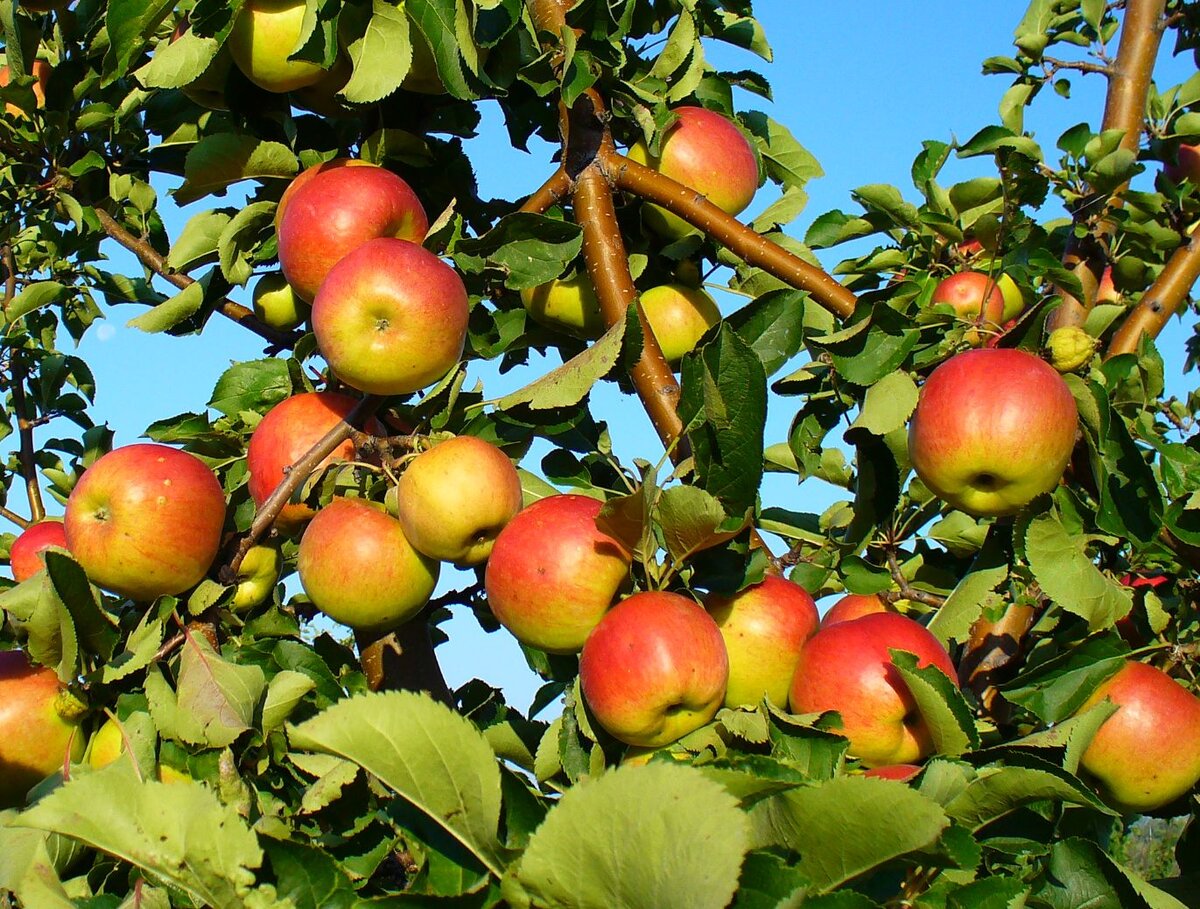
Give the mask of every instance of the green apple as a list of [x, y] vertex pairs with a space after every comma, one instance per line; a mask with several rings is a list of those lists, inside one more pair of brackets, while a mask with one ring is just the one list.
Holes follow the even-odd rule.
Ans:
[[248, 550], [242, 560], [238, 569], [236, 586], [230, 608], [235, 612], [245, 612], [267, 601], [270, 597], [279, 578], [281, 567], [280, 553], [275, 547], [266, 545], [255, 545]]
[[535, 321], [548, 327], [586, 339], [596, 339], [605, 331], [605, 323], [597, 297], [587, 272], [582, 269], [568, 278], [556, 279], [533, 288], [521, 289], [520, 296], [524, 307]]
[[281, 272], [275, 272], [262, 276], [255, 285], [252, 295], [253, 310], [257, 318], [265, 324], [280, 331], [288, 331], [296, 328], [308, 318], [310, 306], [297, 298]]
[[235, 63], [250, 81], [269, 92], [283, 93], [314, 84], [324, 76], [325, 71], [319, 64], [303, 60], [288, 60], [301, 37], [306, 8], [306, 0], [247, 0], [238, 14], [226, 42]]
[[685, 354], [693, 350], [703, 334], [722, 319], [716, 303], [710, 295], [702, 289], [681, 284], [668, 284], [651, 288], [640, 295], [640, 306], [669, 365], [677, 366]]

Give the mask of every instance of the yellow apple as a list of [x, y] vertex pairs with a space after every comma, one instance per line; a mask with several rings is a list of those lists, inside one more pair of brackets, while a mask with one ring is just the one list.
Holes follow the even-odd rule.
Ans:
[[641, 294], [640, 305], [668, 363], [675, 367], [685, 354], [691, 351], [707, 330], [720, 321], [721, 315], [716, 303], [711, 296], [702, 289], [679, 284], [655, 286]]
[[288, 59], [300, 37], [306, 6], [305, 0], [248, 0], [239, 12], [227, 40], [235, 64], [252, 82], [269, 92], [282, 93], [314, 84], [324, 77], [325, 71], [320, 65], [309, 61]]
[[256, 545], [249, 549], [240, 564], [237, 577], [238, 581], [230, 607], [236, 612], [245, 612], [266, 601], [270, 596], [280, 575], [280, 556], [278, 550], [272, 546]]
[[298, 299], [280, 271], [263, 276], [256, 284], [252, 296], [253, 309], [257, 318], [265, 324], [280, 331], [289, 331], [299, 326], [308, 316], [310, 312], [309, 305]]
[[597, 339], [606, 329], [600, 306], [587, 271], [582, 270], [567, 279], [557, 279], [537, 287], [522, 289], [520, 294], [523, 305], [535, 321], [549, 327], [586, 339]]

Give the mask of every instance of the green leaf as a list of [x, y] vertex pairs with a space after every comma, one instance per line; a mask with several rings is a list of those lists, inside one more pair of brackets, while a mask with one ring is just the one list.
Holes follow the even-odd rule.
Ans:
[[792, 289], [767, 292], [723, 320], [760, 358], [767, 376], [773, 375], [803, 347], [805, 310], [808, 295]]
[[195, 281], [174, 296], [144, 313], [129, 320], [127, 326], [149, 333], [160, 333], [168, 330], [183, 322], [199, 312], [205, 301], [205, 281]]
[[126, 75], [132, 62], [136, 59], [162, 22], [175, 6], [174, 0], [110, 0], [105, 11], [105, 24], [107, 32], [107, 53], [104, 60], [104, 78], [102, 84], [107, 85]]
[[995, 590], [1009, 578], [1008, 556], [1003, 547], [992, 538], [996, 535], [989, 533], [983, 547], [967, 572], [957, 583], [944, 604], [936, 612], [927, 627], [943, 645], [948, 646], [952, 641], [964, 642], [969, 638], [972, 627], [986, 609], [998, 603], [1004, 598]]
[[359, 903], [351, 881], [328, 851], [294, 842], [276, 840], [270, 837], [263, 837], [263, 846], [275, 876], [275, 889], [280, 900], [290, 900], [296, 909], [353, 909], [364, 904]]
[[190, 218], [171, 247], [167, 257], [167, 266], [174, 271], [186, 271], [195, 266], [216, 260], [219, 240], [231, 217], [226, 211], [209, 210], [198, 213]]
[[877, 436], [883, 436], [905, 426], [917, 404], [918, 390], [909, 374], [899, 370], [886, 375], [868, 389], [860, 412], [851, 427], [863, 429]]
[[1076, 644], [1053, 658], [1026, 667], [1022, 673], [1001, 687], [1006, 699], [1027, 709], [1048, 725], [1059, 723], [1079, 710], [1099, 685], [1125, 665], [1129, 653], [1122, 640], [1112, 633], [1093, 636]]
[[254, 720], [255, 713], [266, 687], [265, 675], [259, 666], [241, 666], [223, 659], [202, 635], [187, 632], [183, 646], [176, 695], [179, 710], [187, 714], [200, 730], [201, 739], [192, 743], [220, 747], [230, 745], [243, 732], [249, 729]]
[[699, 487], [680, 485], [665, 490], [658, 499], [658, 520], [668, 552], [675, 563], [679, 563], [699, 551], [716, 546], [733, 538], [746, 526], [747, 519], [730, 518], [716, 498]]
[[[448, 93], [454, 98], [470, 99], [475, 96], [468, 86], [463, 68], [463, 54], [470, 54], [474, 58], [476, 53], [464, 4], [451, 0], [406, 0], [405, 7], [413, 22], [429, 44], [436, 62], [439, 76]], [[473, 70], [479, 69], [477, 62]]]
[[867, 211], [885, 215], [898, 227], [919, 227], [920, 217], [916, 207], [909, 203], [905, 202], [900, 192], [896, 187], [885, 184], [870, 184], [852, 190], [851, 194]]
[[71, 288], [59, 282], [53, 281], [38, 281], [27, 285], [13, 297], [4, 310], [4, 320], [6, 324], [11, 324], [23, 316], [44, 306], [58, 304], [69, 298], [73, 292]]
[[909, 653], [892, 651], [892, 662], [903, 679], [930, 733], [937, 754], [956, 756], [979, 747], [980, 740], [971, 709], [958, 687], [939, 669], [933, 666], [919, 667], [917, 657]]
[[10, 826], [9, 821], [18, 816], [15, 810], [0, 811], [0, 892], [11, 891], [21, 900], [22, 905], [42, 907], [46, 909], [75, 909], [76, 905], [68, 896], [59, 877], [59, 872], [64, 871], [83, 849], [77, 843], [59, 835], [29, 828]]
[[691, 768], [656, 761], [643, 767], [623, 767], [569, 789], [535, 832], [519, 864], [503, 880], [504, 897], [516, 907], [547, 906], [569, 909], [721, 909], [730, 903], [748, 844], [747, 820], [732, 796]]
[[317, 683], [307, 675], [293, 670], [282, 670], [273, 676], [268, 684], [266, 696], [263, 704], [261, 726], [263, 732], [269, 732], [283, 724], [307, 694], [316, 689]]
[[1117, 813], [1106, 805], [1076, 778], [1060, 767], [1030, 755], [1009, 756], [1007, 765], [990, 765], [982, 768], [966, 788], [947, 803], [946, 810], [950, 817], [972, 830], [977, 830], [1022, 806], [1041, 800], [1052, 800], [1093, 808], [1111, 816]]
[[814, 891], [827, 892], [857, 876], [911, 852], [931, 847], [949, 825], [949, 820], [939, 805], [906, 785], [887, 780], [857, 776], [840, 776], [809, 788], [791, 790], [760, 801], [750, 809], [755, 847], [781, 845], [800, 854], [798, 868], [812, 880]]
[[413, 56], [409, 20], [402, 3], [398, 6], [384, 0], [373, 0], [371, 17], [364, 35], [349, 45], [347, 52], [353, 66], [352, 76], [339, 93], [350, 103], [373, 103], [381, 100], [394, 92], [409, 73]]
[[623, 320], [612, 326], [594, 343], [581, 353], [527, 385], [499, 399], [495, 405], [500, 411], [526, 404], [535, 411], [570, 406], [581, 401], [598, 381], [612, 371], [621, 354], [628, 320]]
[[273, 219], [278, 205], [273, 202], [257, 202], [244, 207], [224, 228], [218, 242], [219, 256], [221, 271], [228, 282], [235, 285], [245, 285], [253, 274], [252, 254], [266, 236], [273, 234]]
[[529, 213], [516, 213], [501, 218], [488, 232], [478, 239], [464, 239], [455, 245], [453, 252], [456, 263], [466, 271], [478, 271], [484, 262], [505, 272], [505, 286], [517, 290], [535, 287], [560, 276], [567, 265], [577, 257], [582, 246], [582, 230], [574, 223]]
[[771, 178], [782, 184], [784, 188], [804, 186], [808, 180], [823, 176], [824, 172], [816, 158], [796, 140], [793, 134], [786, 127], [762, 113], [754, 111], [742, 115], [742, 121], [754, 136], [766, 170]]
[[1081, 838], [1073, 837], [1051, 844], [1047, 872], [1037, 893], [1040, 902], [1055, 909], [1134, 909], [1140, 907], [1151, 909], [1185, 909], [1185, 904], [1121, 868], [1096, 843]]
[[290, 395], [292, 388], [288, 366], [285, 360], [271, 358], [260, 360], [236, 363], [223, 373], [216, 383], [208, 406], [230, 417], [246, 411], [263, 412]]
[[299, 165], [297, 158], [288, 147], [280, 143], [262, 140], [254, 136], [229, 133], [216, 133], [197, 142], [187, 154], [184, 167], [185, 182], [172, 193], [176, 203], [183, 206], [211, 193], [221, 195], [229, 185], [246, 179], [291, 178], [297, 173]]
[[920, 330], [907, 318], [884, 304], [878, 304], [871, 311], [870, 317], [830, 335], [808, 338], [809, 343], [828, 351], [835, 369], [850, 382], [866, 387], [874, 384], [900, 367], [919, 340]]
[[148, 88], [178, 88], [190, 84], [202, 75], [215, 58], [220, 47], [216, 38], [199, 36], [190, 29], [177, 37], [159, 42], [149, 62], [135, 73], [140, 82]]
[[809, 886], [808, 878], [798, 869], [787, 864], [780, 856], [764, 851], [750, 851], [744, 861], [737, 893], [730, 909], [781, 909], [801, 905], [797, 900], [802, 899]]
[[289, 730], [289, 739], [293, 747], [336, 755], [357, 763], [453, 837], [496, 875], [501, 875], [504, 859], [498, 835], [501, 801], [500, 777], [494, 753], [477, 729], [466, 719], [424, 695], [405, 692], [363, 694], [335, 704], [313, 718]]
[[47, 550], [44, 555], [46, 570], [57, 594], [69, 613], [80, 642], [87, 651], [106, 659], [110, 657], [118, 638], [117, 621], [101, 607], [96, 591], [89, 582], [85, 572], [72, 558], [61, 553]]

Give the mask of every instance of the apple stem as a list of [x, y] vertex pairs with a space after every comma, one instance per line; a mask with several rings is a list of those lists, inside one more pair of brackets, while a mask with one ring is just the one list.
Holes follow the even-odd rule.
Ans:
[[889, 603], [894, 603], [899, 600], [908, 600], [939, 609], [945, 602], [947, 598], [936, 594], [913, 587], [904, 575], [902, 567], [899, 563], [894, 545], [888, 545], [886, 557], [890, 573], [898, 589], [897, 591], [884, 591], [878, 595]]

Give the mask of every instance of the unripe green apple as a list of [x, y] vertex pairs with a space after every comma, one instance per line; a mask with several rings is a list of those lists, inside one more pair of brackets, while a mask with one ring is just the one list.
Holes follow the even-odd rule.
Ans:
[[270, 596], [279, 578], [281, 566], [280, 553], [275, 547], [266, 545], [255, 545], [247, 551], [238, 569], [236, 586], [230, 608], [235, 612], [245, 612], [265, 602]]
[[640, 306], [669, 365], [677, 366], [685, 354], [693, 350], [703, 334], [722, 319], [716, 303], [710, 295], [702, 289], [679, 284], [655, 286], [640, 295]]
[[59, 708], [66, 693], [52, 668], [32, 666], [22, 650], [0, 651], [0, 809], [22, 805], [27, 791], [56, 770], [61, 770], [66, 760], [80, 760], [84, 750], [84, 739], [72, 715], [65, 716]]
[[[89, 742], [87, 756], [88, 765], [97, 770], [113, 763], [126, 753], [126, 743], [120, 724], [111, 716], [92, 736]], [[194, 781], [190, 775], [167, 765], [157, 764], [157, 775], [160, 782], [171, 784]]]
[[[628, 150], [630, 158], [657, 171], [705, 197], [728, 214], [737, 215], [751, 203], [759, 184], [758, 161], [753, 148], [737, 127], [724, 115], [699, 107], [680, 107], [672, 111], [679, 119], [668, 130], [661, 143], [659, 158], [652, 157], [647, 146], [639, 141]], [[667, 239], [679, 239], [696, 230], [683, 219], [655, 205], [647, 205], [644, 216], [645, 222], [654, 232]]]
[[398, 521], [383, 510], [361, 499], [338, 498], [319, 510], [306, 529], [300, 543], [297, 567], [301, 584], [317, 609], [336, 621], [362, 633], [378, 635], [391, 631], [417, 614], [433, 593], [439, 574], [439, 563], [417, 552], [406, 539]]
[[247, 0], [238, 14], [226, 42], [235, 63], [250, 81], [269, 92], [282, 93], [313, 84], [322, 78], [325, 71], [319, 64], [303, 60], [288, 60], [301, 36], [306, 7], [306, 0]]
[[[233, 66], [233, 59], [227, 47], [222, 45], [203, 72], [191, 82], [181, 88], [182, 93], [198, 105], [211, 110], [229, 110], [225, 94], [226, 85]], [[169, 41], [173, 43], [189, 32], [190, 25], [186, 14], [178, 23]]]
[[309, 316], [310, 306], [297, 298], [281, 272], [275, 272], [263, 276], [255, 285], [252, 295], [253, 310], [257, 318], [265, 324], [280, 331], [288, 331], [296, 328]]
[[1073, 451], [1077, 428], [1077, 411], [1072, 393], [1060, 375], [1046, 361], [1021, 349], [995, 349], [965, 350], [939, 365], [925, 382], [908, 429], [908, 452], [915, 471], [930, 490], [954, 507], [977, 516], [1012, 515], [1038, 495], [1056, 487]]
[[716, 622], [725, 642], [729, 663], [729, 675], [724, 704], [730, 707], [759, 705], [765, 697], [777, 706], [786, 707], [789, 689], [802, 647], [817, 629], [819, 618], [814, 601], [804, 588], [781, 577], [767, 576], [763, 581], [729, 596], [711, 595], [705, 598], [704, 606]]
[[676, 740], [710, 721], [722, 704], [730, 668], [723, 637], [712, 617], [694, 601], [674, 593], [654, 591], [634, 594], [609, 611], [589, 635], [581, 653], [579, 677], [583, 696], [597, 722], [615, 738], [633, 746], [655, 748]]
[[1145, 813], [1164, 806], [1190, 791], [1200, 779], [1200, 700], [1159, 668], [1129, 660], [1117, 673], [1100, 685], [1082, 707], [1081, 712], [1107, 699], [1119, 708], [1102, 725], [1081, 757], [1080, 766], [1096, 780], [1106, 801], [1125, 813]]
[[406, 536], [415, 548], [426, 556], [465, 567], [482, 564], [491, 553], [497, 536], [522, 507], [522, 489], [519, 475], [509, 458], [497, 447], [475, 436], [459, 436], [439, 443], [413, 459], [400, 477], [397, 494], [397, 515]]
[[1090, 363], [1100, 341], [1078, 326], [1062, 326], [1053, 330], [1047, 339], [1046, 349], [1051, 365], [1060, 373], [1075, 372]]
[[52, 547], [67, 549], [65, 526], [60, 520], [44, 520], [28, 526], [15, 539], [10, 550], [10, 563], [14, 579], [18, 582], [23, 582], [44, 569], [44, 551]]
[[820, 627], [824, 628], [838, 623], [855, 619], [865, 615], [890, 611], [887, 605], [878, 595], [872, 594], [867, 595], [847, 594], [834, 603], [821, 619]]
[[603, 315], [589, 276], [584, 269], [566, 279], [556, 279], [533, 288], [521, 289], [520, 296], [524, 307], [536, 322], [588, 340], [598, 338], [605, 330]]

